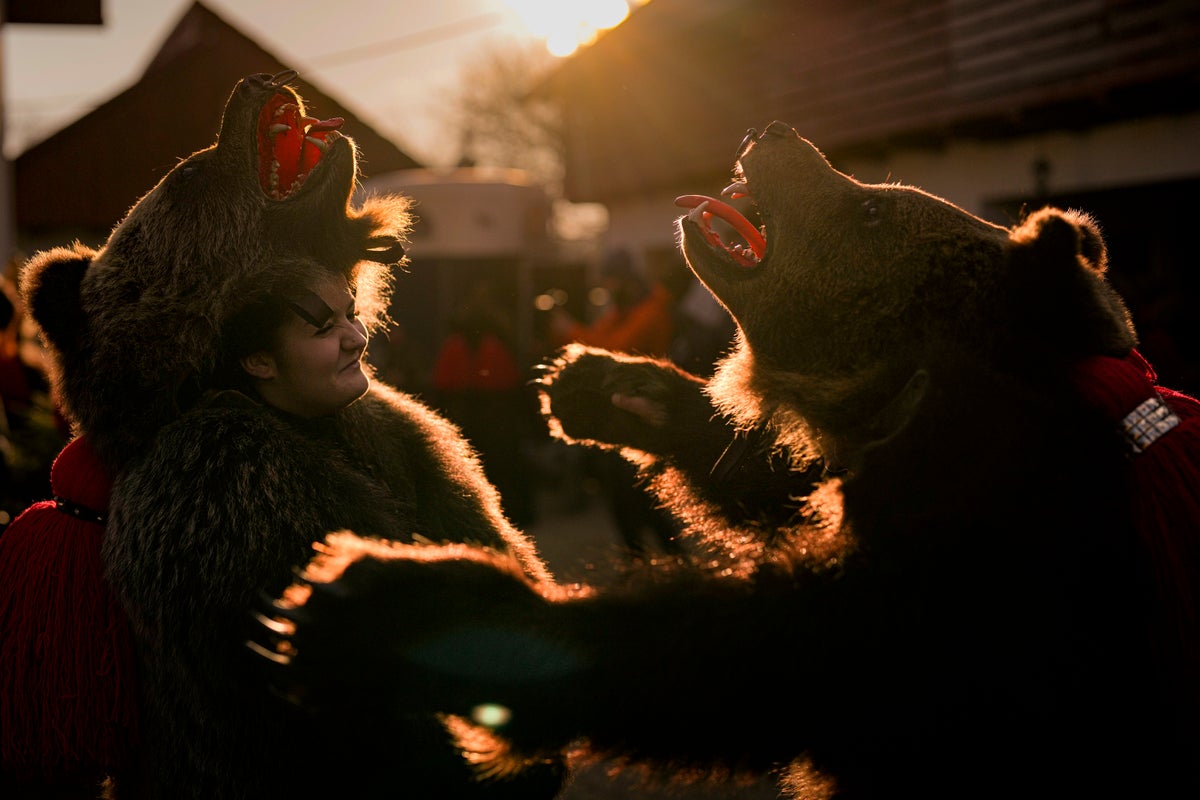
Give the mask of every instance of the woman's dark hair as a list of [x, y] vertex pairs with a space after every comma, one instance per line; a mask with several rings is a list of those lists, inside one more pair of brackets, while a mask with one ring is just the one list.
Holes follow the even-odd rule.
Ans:
[[281, 329], [293, 312], [284, 298], [273, 294], [264, 294], [253, 299], [225, 322], [221, 332], [218, 361], [213, 377], [212, 386], [216, 389], [230, 389], [247, 390], [250, 385], [249, 377], [240, 364], [244, 357], [256, 352], [273, 349], [278, 343]]

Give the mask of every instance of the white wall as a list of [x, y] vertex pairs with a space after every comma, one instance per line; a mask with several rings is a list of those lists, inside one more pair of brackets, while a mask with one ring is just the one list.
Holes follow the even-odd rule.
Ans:
[[518, 257], [543, 249], [548, 239], [549, 201], [544, 188], [516, 170], [489, 170], [481, 168], [443, 170], [405, 170], [384, 174], [364, 181], [359, 194], [398, 192], [412, 198], [414, 214], [418, 221], [408, 250], [413, 257], [463, 258]]

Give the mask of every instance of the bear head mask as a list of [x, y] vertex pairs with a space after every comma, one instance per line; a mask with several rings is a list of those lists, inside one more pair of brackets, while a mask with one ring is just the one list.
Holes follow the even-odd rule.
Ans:
[[303, 285], [327, 273], [357, 274], [358, 307], [371, 327], [383, 321], [393, 264], [404, 259], [402, 243], [410, 225], [406, 199], [376, 196], [353, 208], [350, 202], [358, 171], [355, 142], [337, 131], [343, 120], [309, 117], [302, 98], [288, 85], [297, 75], [290, 71], [276, 75], [254, 74], [239, 81], [226, 104], [216, 143], [180, 162], [130, 210], [97, 252], [80, 244], [37, 253], [22, 272], [22, 291], [51, 356], [51, 374], [60, 404], [110, 468], [120, 468], [158, 428], [175, 417], [202, 391], [219, 358], [221, 326], [255, 295]]

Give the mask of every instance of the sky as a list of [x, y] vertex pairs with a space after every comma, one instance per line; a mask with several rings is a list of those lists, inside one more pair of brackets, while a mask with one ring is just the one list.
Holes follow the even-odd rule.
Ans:
[[[458, 145], [439, 134], [445, 98], [457, 88], [462, 65], [487, 49], [541, 43], [557, 55], [564, 55], [582, 39], [618, 23], [639, 0], [338, 0], [203, 0], [208, 7], [350, 109], [420, 162], [436, 166], [454, 163]], [[103, 0], [104, 26], [5, 25], [1, 33], [5, 155], [11, 158], [134, 83], [193, 0]]]

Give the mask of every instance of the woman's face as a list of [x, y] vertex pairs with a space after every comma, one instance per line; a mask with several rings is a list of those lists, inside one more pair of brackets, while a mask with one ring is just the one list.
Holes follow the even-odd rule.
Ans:
[[243, 367], [254, 379], [255, 387], [264, 401], [286, 412], [302, 417], [311, 418], [330, 414], [348, 405], [363, 395], [369, 389], [369, 380], [360, 363], [368, 342], [366, 332], [356, 313], [355, 300], [345, 280], [339, 277], [322, 282], [305, 295], [294, 299], [291, 305], [294, 312], [284, 324], [274, 348], [247, 356], [243, 361]]

